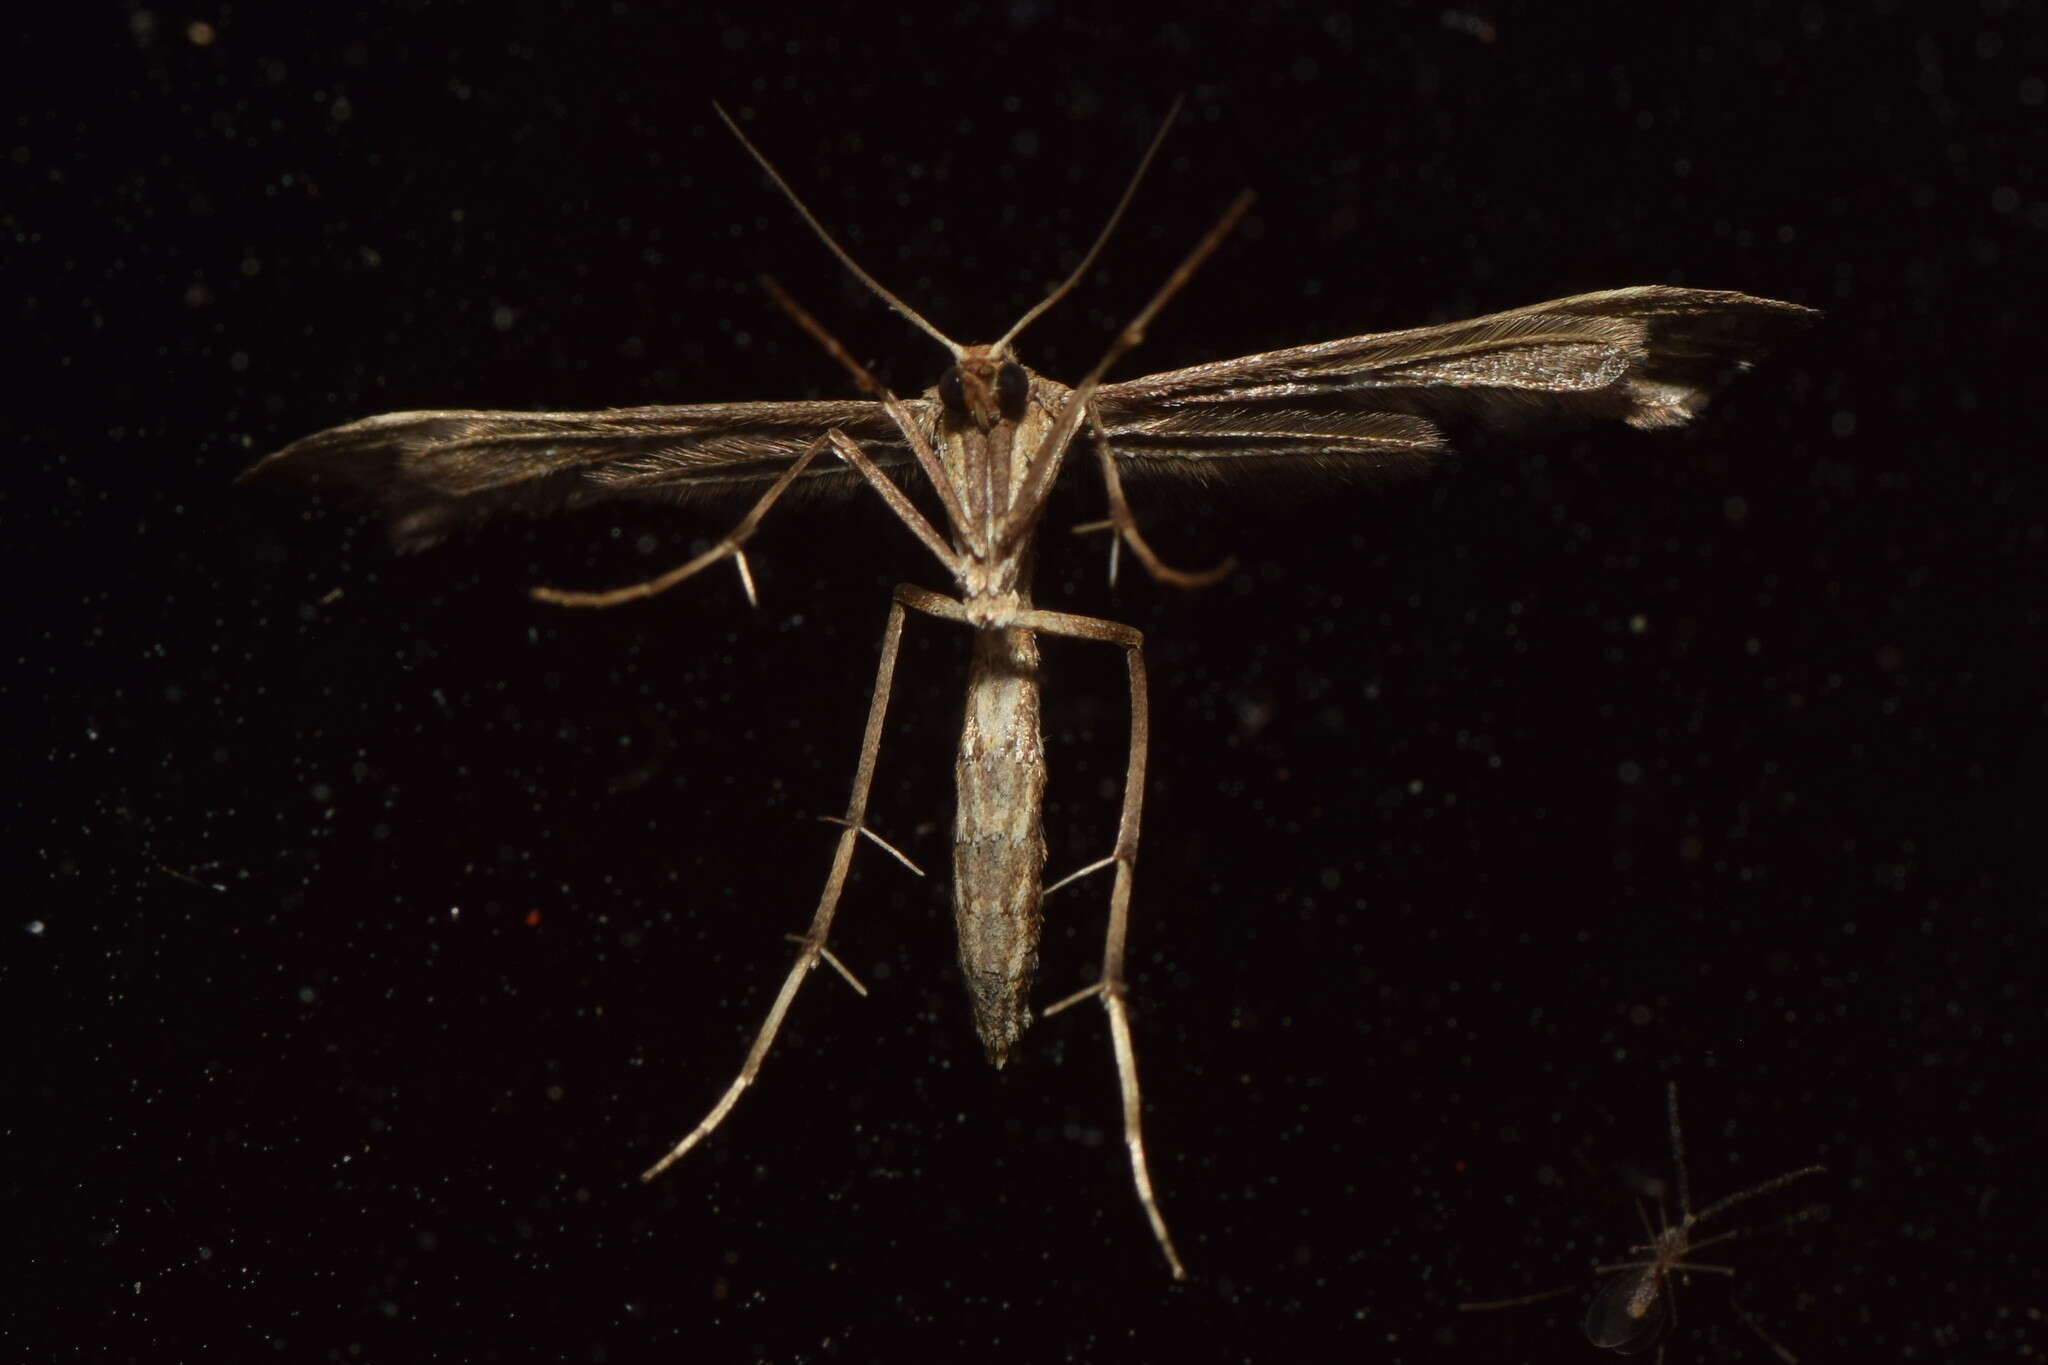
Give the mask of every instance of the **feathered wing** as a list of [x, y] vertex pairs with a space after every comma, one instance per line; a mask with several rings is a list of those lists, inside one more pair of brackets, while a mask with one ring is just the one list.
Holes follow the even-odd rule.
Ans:
[[[621, 497], [685, 503], [759, 490], [787, 470], [810, 443], [835, 426], [853, 437], [883, 469], [912, 462], [906, 439], [878, 401], [848, 400], [656, 406], [577, 412], [418, 411], [383, 414], [310, 435], [265, 458], [242, 475], [246, 479], [286, 478], [315, 489], [363, 493], [383, 507], [394, 543], [404, 549], [425, 548], [453, 528], [509, 513], [539, 515]], [[840, 491], [860, 487], [861, 477], [828, 451], [808, 468], [791, 490]], [[930, 424], [923, 400], [905, 402], [913, 420]]]
[[1419, 473], [1446, 444], [1434, 418], [1461, 418], [1514, 429], [1546, 419], [1618, 419], [1643, 428], [1678, 426], [1691, 418], [1723, 384], [1820, 314], [1802, 306], [1725, 291], [1642, 286], [1574, 296], [1488, 316], [1422, 328], [1342, 339], [1168, 371], [1101, 388], [1095, 400], [1122, 468], [1205, 481], [1300, 466], [1385, 477]]
[[1215, 402], [1101, 414], [1120, 474], [1127, 476], [1161, 475], [1205, 483], [1250, 476], [1327, 473], [1352, 481], [1400, 479], [1424, 472], [1445, 446], [1442, 433], [1428, 419], [1397, 412], [1347, 411]]
[[[1398, 478], [1422, 472], [1446, 446], [1437, 419], [1462, 418], [1514, 428], [1548, 418], [1614, 418], [1648, 429], [1687, 422], [1722, 385], [1819, 314], [1801, 306], [1731, 292], [1645, 286], [1580, 295], [1476, 319], [1313, 344], [1150, 375], [1100, 388], [1094, 401], [1122, 469], [1205, 482], [1293, 469], [1351, 477]], [[693, 502], [757, 490], [783, 473], [812, 441], [836, 426], [886, 471], [915, 462], [902, 432], [878, 401], [830, 400], [637, 407], [584, 413], [429, 411], [383, 414], [309, 436], [260, 461], [244, 478], [288, 477], [310, 487], [365, 493], [381, 505], [400, 548], [430, 546], [452, 528], [509, 513], [539, 515], [621, 497]], [[828, 454], [807, 469], [796, 489], [847, 492], [861, 477]], [[928, 395], [902, 405], [927, 438], [933, 434], [933, 401]]]

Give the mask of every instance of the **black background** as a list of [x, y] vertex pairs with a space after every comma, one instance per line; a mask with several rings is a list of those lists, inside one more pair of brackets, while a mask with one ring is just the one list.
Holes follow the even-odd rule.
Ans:
[[[1830, 1172], [1755, 1207], [1760, 1222], [1822, 1202], [1828, 1215], [1710, 1252], [1742, 1275], [1691, 1282], [1672, 1360], [1770, 1360], [1734, 1302], [1807, 1361], [2038, 1358], [2040, 1179], [2041, 442], [2036, 403], [2044, 102], [2040, 4], [1440, 7], [1251, 6], [1115, 16], [1024, 4], [846, 8], [813, 18], [633, 5], [84, 7], [13, 30], [5, 264], [19, 345], [6, 410], [9, 783], [6, 941], [9, 1356], [25, 1360], [1590, 1360], [1573, 1299], [1474, 1317], [1454, 1305], [1582, 1280], [1639, 1236], [1633, 1198], [1670, 1173], [1662, 1087], [1681, 1083], [1693, 1177], [1708, 1198], [1812, 1161]], [[1461, 440], [1454, 472], [1388, 493], [1303, 486], [1217, 497], [1135, 490], [1154, 543], [1188, 565], [1238, 554], [1240, 573], [1199, 595], [1104, 575], [1104, 545], [1064, 534], [1102, 505], [1083, 476], [1048, 521], [1040, 600], [1140, 626], [1154, 670], [1154, 747], [1131, 968], [1156, 1179], [1193, 1278], [1171, 1284], [1130, 1192], [1100, 1011], [1042, 1020], [1005, 1074], [980, 1059], [956, 976], [943, 885], [862, 853], [833, 940], [873, 996], [813, 980], [758, 1085], [710, 1143], [651, 1188], [633, 1177], [711, 1103], [738, 1063], [814, 901], [846, 794], [890, 582], [948, 585], [872, 500], [779, 509], [755, 546], [758, 612], [723, 569], [644, 606], [579, 615], [528, 601], [530, 584], [613, 585], [673, 564], [730, 520], [641, 509], [504, 525], [401, 559], [368, 517], [230, 483], [251, 459], [311, 430], [390, 408], [555, 408], [848, 394], [848, 382], [759, 292], [769, 270], [901, 390], [924, 388], [943, 356], [847, 280], [710, 115], [724, 100], [862, 262], [956, 337], [995, 335], [1078, 257], [1176, 93], [1188, 106], [1100, 270], [1023, 342], [1034, 366], [1073, 379], [1241, 187], [1262, 198], [1120, 375], [1641, 282], [1735, 288], [1829, 311], [1687, 431]], [[912, 621], [872, 819], [927, 868], [943, 870], [965, 638]], [[1115, 652], [1048, 643], [1051, 874], [1108, 851], [1124, 734]], [[1097, 958], [1104, 880], [1052, 900], [1039, 1001], [1084, 983]]]

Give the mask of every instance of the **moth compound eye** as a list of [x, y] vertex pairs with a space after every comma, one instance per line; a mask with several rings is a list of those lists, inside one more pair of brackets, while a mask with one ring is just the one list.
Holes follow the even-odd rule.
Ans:
[[958, 366], [948, 368], [938, 381], [937, 390], [942, 404], [950, 416], [962, 418], [967, 417], [967, 405], [962, 374]]
[[1006, 363], [999, 369], [997, 377], [997, 398], [1000, 414], [1006, 420], [1013, 422], [1022, 420], [1029, 391], [1028, 378], [1022, 366]]

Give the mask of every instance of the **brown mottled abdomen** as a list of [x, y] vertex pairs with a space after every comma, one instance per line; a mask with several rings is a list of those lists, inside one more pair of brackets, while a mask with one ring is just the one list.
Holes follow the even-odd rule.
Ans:
[[954, 852], [954, 901], [960, 960], [979, 1035], [991, 1062], [1002, 1067], [1031, 1017], [1027, 1003], [1041, 931], [1041, 882], [1046, 853], [1040, 816], [1046, 781], [1039, 717], [1038, 650], [1032, 633], [1017, 629], [990, 629], [977, 632], [956, 775], [958, 792]]

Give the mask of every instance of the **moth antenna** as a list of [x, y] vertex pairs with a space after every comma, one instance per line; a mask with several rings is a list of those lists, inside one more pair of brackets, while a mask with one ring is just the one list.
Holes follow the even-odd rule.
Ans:
[[996, 353], [1007, 353], [1011, 344], [1020, 333], [1074, 288], [1087, 273], [1115, 230], [1183, 107], [1186, 97], [1177, 96], [1104, 226], [1082, 259], [1069, 276], [1041, 301], [1030, 309], [994, 344]]
[[832, 236], [763, 153], [753, 144], [728, 112], [714, 100], [714, 110], [732, 133], [797, 211], [803, 220], [846, 269], [892, 309], [940, 343], [958, 360], [964, 356], [965, 348], [948, 337], [864, 270]]

